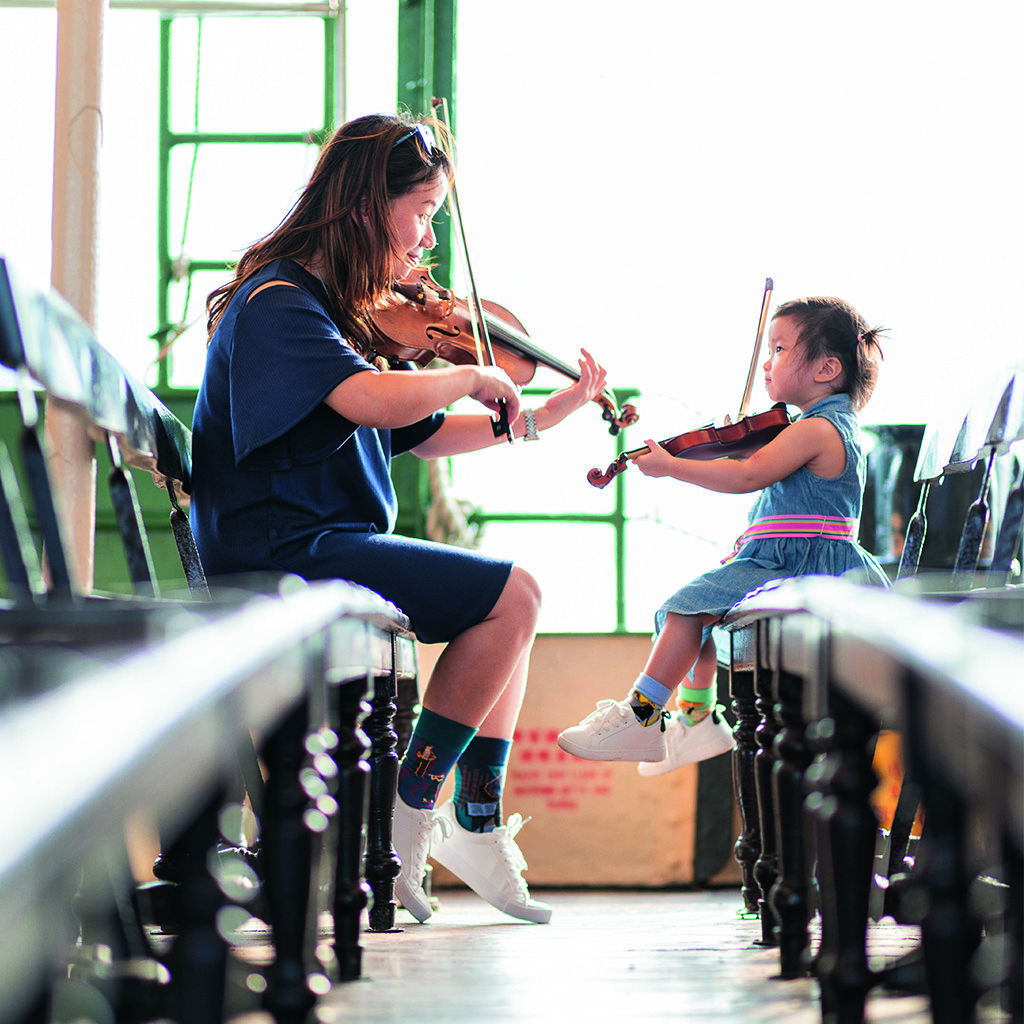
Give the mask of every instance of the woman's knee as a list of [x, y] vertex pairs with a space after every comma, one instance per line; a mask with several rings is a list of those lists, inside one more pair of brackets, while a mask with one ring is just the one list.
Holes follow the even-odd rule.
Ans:
[[542, 601], [539, 584], [531, 574], [517, 566], [513, 566], [510, 575], [494, 609], [494, 613], [508, 620], [531, 636], [535, 632]]

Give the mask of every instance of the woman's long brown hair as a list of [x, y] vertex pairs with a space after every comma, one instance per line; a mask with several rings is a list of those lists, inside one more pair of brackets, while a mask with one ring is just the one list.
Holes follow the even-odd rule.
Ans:
[[[287, 257], [307, 266], [315, 262], [331, 304], [328, 311], [349, 343], [364, 355], [370, 352], [369, 313], [380, 304], [393, 284], [391, 203], [439, 174], [452, 178], [453, 164], [451, 140], [443, 125], [378, 114], [355, 119], [337, 129], [323, 148], [310, 179], [296, 203], [278, 227], [251, 246], [239, 260], [232, 280], [210, 293], [207, 302], [209, 338], [235, 293], [245, 282], [274, 260]], [[440, 143], [428, 149], [416, 128], [421, 123], [430, 123]]]

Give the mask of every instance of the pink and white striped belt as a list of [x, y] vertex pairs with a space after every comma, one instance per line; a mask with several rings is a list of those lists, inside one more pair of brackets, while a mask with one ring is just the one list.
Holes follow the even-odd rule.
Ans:
[[788, 515], [766, 516], [756, 520], [737, 538], [733, 550], [722, 562], [722, 565], [733, 559], [744, 544], [751, 540], [771, 538], [794, 537], [820, 537], [839, 540], [854, 540], [858, 526], [858, 519], [810, 515], [790, 514]]

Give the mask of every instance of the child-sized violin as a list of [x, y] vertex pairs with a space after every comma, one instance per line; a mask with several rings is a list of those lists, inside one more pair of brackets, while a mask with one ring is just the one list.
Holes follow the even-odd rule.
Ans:
[[[745, 417], [734, 423], [728, 423], [719, 427], [711, 426], [695, 429], [659, 442], [672, 456], [699, 460], [711, 460], [726, 457], [744, 459], [765, 445], [792, 422], [784, 403], [778, 403], [768, 411]], [[649, 445], [620, 454], [605, 471], [595, 468], [588, 472], [587, 479], [594, 486], [603, 488], [634, 459], [650, 452]]]
[[[711, 460], [725, 457], [745, 458], [765, 445], [792, 422], [784, 403], [778, 403], [766, 412], [748, 416], [746, 410], [750, 398], [773, 285], [772, 278], [767, 278], [765, 287], [752, 359], [738, 417], [734, 423], [727, 417], [724, 425], [717, 427], [709, 425], [668, 438], [660, 443], [672, 456], [701, 460]], [[586, 478], [594, 487], [603, 488], [633, 460], [650, 452], [649, 445], [619, 454], [604, 472], [597, 468], [590, 470]]]

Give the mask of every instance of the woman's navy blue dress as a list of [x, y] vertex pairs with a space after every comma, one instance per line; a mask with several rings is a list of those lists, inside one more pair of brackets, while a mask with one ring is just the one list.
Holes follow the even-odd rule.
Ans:
[[[191, 522], [205, 570], [211, 578], [264, 573], [294, 573], [306, 579], [342, 578], [364, 585], [396, 604], [407, 614], [420, 640], [444, 643], [488, 616], [510, 575], [512, 564], [446, 545], [393, 536], [398, 503], [390, 476], [391, 458], [426, 441], [445, 421], [442, 411], [407, 427], [391, 430], [356, 426], [323, 403], [332, 390], [353, 373], [377, 371], [347, 344], [326, 310], [327, 297], [321, 282], [288, 258], [269, 264], [234, 294], [211, 340], [194, 416]], [[248, 302], [255, 289], [273, 280], [291, 283], [264, 288]]]

